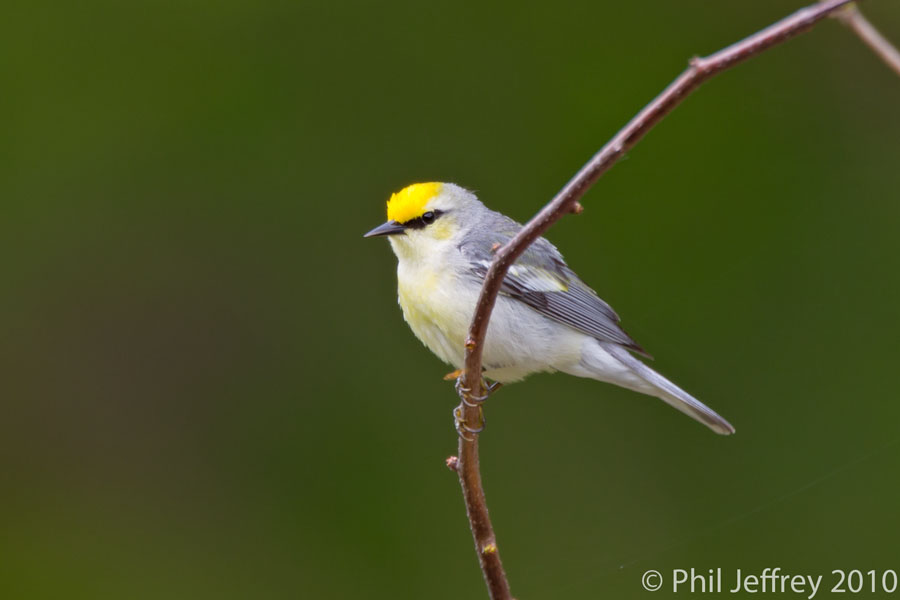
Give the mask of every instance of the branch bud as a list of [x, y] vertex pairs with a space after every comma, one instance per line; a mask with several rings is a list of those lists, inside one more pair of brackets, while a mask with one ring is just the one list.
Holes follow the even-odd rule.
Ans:
[[458, 457], [451, 454], [445, 461], [446, 466], [452, 471], [457, 472], [458, 470]]

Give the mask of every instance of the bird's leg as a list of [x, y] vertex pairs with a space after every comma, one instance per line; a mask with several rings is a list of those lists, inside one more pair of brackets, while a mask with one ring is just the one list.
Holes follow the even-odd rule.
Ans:
[[[473, 396], [471, 393], [472, 390], [462, 385], [462, 370], [457, 370], [454, 374], [458, 373], [455, 384], [455, 388], [460, 398], [464, 404], [473, 408], [478, 406], [490, 397], [494, 392], [500, 388], [504, 384], [494, 381], [489, 383], [486, 379], [482, 378], [482, 387], [486, 393], [482, 396]], [[444, 378], [446, 379], [453, 374], [449, 374]]]
[[[482, 403], [489, 398], [492, 392], [502, 385], [498, 382], [493, 382], [489, 383], [482, 378], [482, 386], [486, 393], [481, 396], [475, 396], [471, 394], [471, 389], [466, 387], [462, 384], [463, 370], [458, 370], [450, 375], [458, 375], [455, 384], [455, 388], [461, 400], [462, 404], [454, 409], [453, 413], [456, 431], [464, 439], [468, 441], [474, 441], [465, 435], [468, 434], [477, 434], [484, 430], [485, 426], [485, 420]], [[478, 409], [478, 426], [473, 428], [466, 423], [463, 412], [463, 406]]]
[[488, 385], [484, 385], [484, 380], [482, 386], [487, 393], [482, 396], [475, 396], [471, 394], [471, 389], [462, 385], [462, 375], [459, 375], [456, 380], [455, 388], [462, 402], [469, 407], [478, 407], [481, 403], [489, 398], [491, 389]]

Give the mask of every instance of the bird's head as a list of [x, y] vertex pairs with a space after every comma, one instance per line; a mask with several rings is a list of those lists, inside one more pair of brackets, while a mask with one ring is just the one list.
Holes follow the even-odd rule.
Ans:
[[387, 221], [364, 235], [364, 237], [389, 236], [393, 247], [398, 256], [412, 252], [422, 252], [436, 244], [441, 244], [452, 241], [461, 235], [466, 224], [472, 224], [477, 218], [477, 211], [483, 206], [472, 193], [452, 183], [429, 182], [413, 184], [393, 194], [387, 202]]

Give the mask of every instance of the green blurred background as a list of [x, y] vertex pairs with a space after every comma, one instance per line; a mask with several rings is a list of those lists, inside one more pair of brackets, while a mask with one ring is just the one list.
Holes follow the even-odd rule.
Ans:
[[[388, 194], [413, 181], [450, 180], [475, 190], [490, 207], [526, 221], [588, 157], [683, 68], [689, 56], [711, 52], [782, 17], [803, 3], [686, 1], [509, 3], [107, 2], [14, 2], [5, 2], [0, 35], [0, 262], [5, 286], [0, 298], [0, 440], [0, 598], [484, 598], [456, 478], [442, 463], [456, 448], [450, 412], [457, 401], [441, 364], [409, 333], [395, 301], [395, 260], [384, 240], [362, 240], [361, 233], [382, 222]], [[644, 570], [780, 567], [791, 573], [828, 575], [833, 569], [900, 569], [898, 392], [900, 276], [900, 81], [839, 23], [831, 22], [714, 80], [672, 114], [586, 195], [584, 215], [563, 220], [549, 234], [581, 276], [621, 313], [626, 329], [657, 358], [654, 365], [732, 421], [738, 435], [720, 438], [658, 401], [591, 381], [541, 374], [491, 399], [481, 454], [488, 498], [514, 594], [521, 598], [640, 598]], [[873, 0], [864, 9], [885, 34], [900, 41], [900, 4]]]

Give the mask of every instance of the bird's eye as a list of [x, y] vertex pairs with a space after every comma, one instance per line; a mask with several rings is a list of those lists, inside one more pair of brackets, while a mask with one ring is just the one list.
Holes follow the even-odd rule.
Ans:
[[425, 224], [431, 224], [435, 219], [435, 213], [431, 211], [430, 211], [423, 213], [422, 218]]

